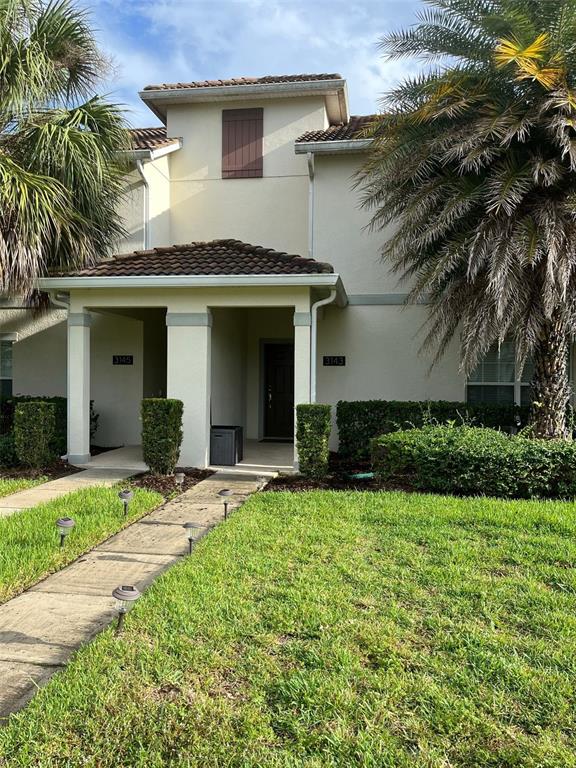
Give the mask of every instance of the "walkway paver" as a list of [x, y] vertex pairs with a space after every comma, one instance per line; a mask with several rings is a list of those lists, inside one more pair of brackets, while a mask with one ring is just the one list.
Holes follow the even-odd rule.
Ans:
[[92, 469], [83, 471], [40, 484], [32, 488], [8, 495], [0, 498], [0, 517], [5, 517], [60, 497], [66, 494], [89, 487], [100, 486], [109, 487], [120, 481], [133, 475], [135, 471], [128, 469], [107, 469]]
[[11, 713], [21, 708], [50, 677], [67, 663], [74, 651], [109, 624], [116, 615], [111, 592], [119, 584], [132, 584], [143, 590], [163, 572], [188, 554], [188, 540], [181, 524], [188, 521], [201, 523], [205, 528], [198, 531], [198, 538], [223, 520], [223, 503], [217, 492], [223, 488], [234, 490], [234, 495], [228, 498], [230, 512], [241, 505], [249, 495], [263, 486], [267, 480], [261, 477], [218, 472], [117, 534], [64, 569], [50, 576], [21, 595], [0, 606], [0, 723]]

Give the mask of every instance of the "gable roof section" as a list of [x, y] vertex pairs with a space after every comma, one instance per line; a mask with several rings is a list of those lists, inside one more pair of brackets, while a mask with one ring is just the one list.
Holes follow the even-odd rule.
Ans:
[[349, 121], [346, 123], [335, 125], [323, 130], [309, 131], [299, 137], [296, 141], [297, 143], [306, 142], [320, 142], [347, 141], [362, 138], [362, 131], [378, 116], [374, 115], [366, 115], [364, 116], [351, 116]]
[[276, 275], [304, 275], [334, 273], [331, 265], [310, 259], [244, 243], [238, 240], [226, 239], [162, 247], [119, 255], [82, 271], [68, 274], [67, 277], [142, 277], [165, 276], [221, 276], [240, 275], [253, 276]]
[[370, 147], [372, 140], [363, 136], [362, 133], [378, 115], [366, 115], [364, 116], [353, 116], [345, 123], [334, 125], [322, 130], [309, 131], [298, 138], [295, 143], [295, 154], [333, 154], [362, 152]]
[[217, 87], [249, 86], [258, 85], [272, 85], [286, 83], [304, 82], [330, 80], [342, 80], [342, 75], [335, 73], [331, 74], [323, 73], [321, 74], [271, 75], [260, 77], [244, 77], [225, 79], [172, 83], [165, 83], [145, 86], [144, 91], [157, 90], [172, 90], [200, 88]]
[[253, 100], [285, 98], [303, 96], [323, 96], [330, 124], [346, 122], [349, 116], [346, 86], [346, 81], [337, 73], [314, 74], [270, 75], [259, 77], [242, 77], [225, 79], [155, 84], [146, 86], [139, 94], [141, 98], [154, 113], [165, 123], [167, 115], [167, 107], [177, 104], [197, 103], [232, 100]]
[[180, 144], [180, 138], [167, 138], [167, 131], [165, 126], [159, 126], [160, 127], [138, 128], [130, 129], [130, 133], [132, 140], [132, 145], [135, 150], [151, 150], [151, 151], [168, 147], [174, 144]]

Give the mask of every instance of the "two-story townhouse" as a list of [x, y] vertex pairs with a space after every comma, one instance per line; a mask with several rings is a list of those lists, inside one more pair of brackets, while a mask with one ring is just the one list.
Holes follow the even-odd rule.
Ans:
[[0, 372], [14, 393], [68, 396], [69, 413], [69, 461], [83, 465], [90, 461], [89, 404], [92, 399], [100, 418], [96, 443], [109, 446], [136, 445], [140, 442], [139, 407], [143, 396], [170, 396], [184, 401], [184, 436], [180, 464], [205, 467], [209, 462], [210, 425], [239, 425], [248, 441], [292, 441], [294, 428], [294, 408], [297, 403], [379, 398], [409, 400], [519, 399], [524, 391], [502, 349], [467, 382], [459, 372], [455, 345], [433, 369], [419, 350], [427, 309], [424, 305], [403, 306], [407, 290], [382, 262], [379, 253], [385, 233], [371, 232], [353, 180], [369, 144], [360, 134], [367, 117], [350, 117], [345, 79], [335, 73], [154, 85], [139, 94], [162, 123], [162, 127], [134, 130], [133, 171], [127, 181], [129, 192], [124, 213], [129, 236], [116, 257], [83, 272], [43, 279], [40, 286], [52, 296], [54, 311], [33, 323], [20, 309], [4, 309], [0, 338]]

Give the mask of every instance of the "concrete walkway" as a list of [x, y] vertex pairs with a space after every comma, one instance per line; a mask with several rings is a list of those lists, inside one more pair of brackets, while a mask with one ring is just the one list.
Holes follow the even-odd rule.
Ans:
[[200, 536], [223, 520], [223, 499], [216, 494], [224, 487], [235, 491], [230, 498], [230, 511], [240, 506], [249, 495], [260, 488], [267, 481], [260, 477], [217, 472], [174, 500], [164, 505], [108, 540], [64, 569], [50, 576], [26, 592], [0, 606], [0, 723], [11, 713], [20, 709], [57, 670], [65, 666], [73, 652], [109, 624], [116, 616], [111, 593], [116, 586], [130, 584], [143, 590], [165, 570], [188, 554], [188, 542], [182, 524], [189, 521], [207, 526], [198, 532]]
[[103, 486], [108, 487], [134, 474], [133, 470], [123, 469], [105, 468], [107, 469], [92, 469], [80, 472], [40, 484], [32, 488], [8, 495], [0, 498], [0, 517], [5, 517], [25, 509], [30, 508], [49, 501], [69, 493], [93, 486]]

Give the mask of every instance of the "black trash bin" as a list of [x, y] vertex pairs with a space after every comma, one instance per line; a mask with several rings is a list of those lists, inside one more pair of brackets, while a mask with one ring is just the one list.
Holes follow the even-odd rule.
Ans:
[[242, 460], [243, 456], [243, 428], [240, 426], [235, 426], [213, 425], [211, 429], [210, 452], [210, 462], [212, 465], [227, 466], [233, 466]]

